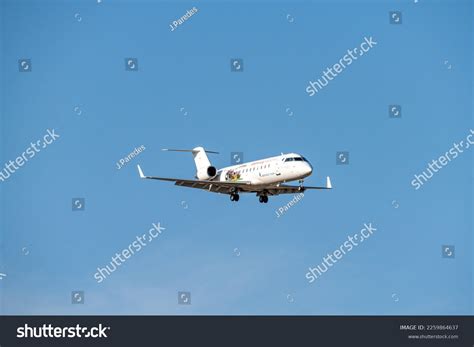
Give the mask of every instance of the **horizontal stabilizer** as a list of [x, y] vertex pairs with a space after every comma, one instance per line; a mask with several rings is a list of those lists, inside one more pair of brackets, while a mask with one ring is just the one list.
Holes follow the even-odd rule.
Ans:
[[[195, 148], [196, 149], [162, 149], [162, 151], [166, 151], [181, 152], [186, 152], [197, 153], [199, 150]], [[204, 150], [204, 152], [209, 153], [215, 154], [219, 154], [219, 152], [214, 151]]]

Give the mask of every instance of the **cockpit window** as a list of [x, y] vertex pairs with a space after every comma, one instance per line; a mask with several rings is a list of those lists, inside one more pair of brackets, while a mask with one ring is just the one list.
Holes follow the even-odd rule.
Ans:
[[308, 161], [303, 157], [287, 157], [289, 158], [285, 158], [284, 161], [284, 162], [295, 161]]

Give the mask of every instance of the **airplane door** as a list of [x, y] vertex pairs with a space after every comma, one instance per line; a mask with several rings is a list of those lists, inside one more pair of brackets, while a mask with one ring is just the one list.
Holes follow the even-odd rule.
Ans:
[[275, 174], [277, 177], [281, 175], [280, 166], [280, 162], [278, 161], [276, 161], [275, 166], [275, 171], [274, 169]]

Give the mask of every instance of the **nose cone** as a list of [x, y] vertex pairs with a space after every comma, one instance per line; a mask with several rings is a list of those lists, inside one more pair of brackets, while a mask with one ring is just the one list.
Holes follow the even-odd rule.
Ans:
[[310, 163], [305, 163], [308, 165], [305, 165], [304, 170], [304, 175], [307, 176], [311, 175], [313, 171], [313, 169]]

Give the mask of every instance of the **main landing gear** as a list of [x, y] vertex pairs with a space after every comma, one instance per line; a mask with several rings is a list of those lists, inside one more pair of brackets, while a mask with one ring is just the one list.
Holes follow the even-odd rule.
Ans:
[[239, 195], [238, 193], [234, 193], [230, 194], [230, 199], [231, 201], [235, 201], [235, 202], [239, 201], [240, 196]]
[[262, 203], [268, 203], [268, 196], [266, 195], [260, 195], [259, 198], [259, 202]]

